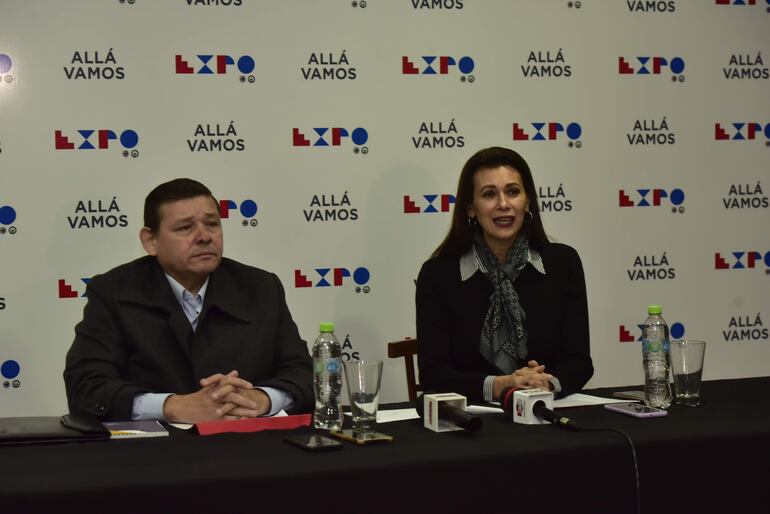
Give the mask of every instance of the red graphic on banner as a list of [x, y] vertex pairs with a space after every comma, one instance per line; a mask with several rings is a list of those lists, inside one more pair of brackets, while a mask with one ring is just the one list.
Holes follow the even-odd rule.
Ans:
[[450, 57], [446, 56], [441, 56], [439, 59], [439, 66], [440, 74], [448, 74], [448, 65], [454, 65], [456, 64], [454, 59]]
[[181, 55], [176, 55], [175, 60], [176, 74], [190, 74], [194, 73], [194, 69], [183, 59]]
[[332, 128], [332, 146], [339, 146], [341, 143], [341, 138], [343, 135], [347, 137], [349, 133], [345, 129], [334, 127], [336, 128]]
[[715, 123], [715, 139], [718, 140], [726, 140], [730, 139], [730, 138], [727, 132], [723, 129], [719, 123]]
[[225, 74], [227, 71], [227, 65], [233, 63], [233, 59], [226, 55], [217, 55], [216, 58], [217, 67], [216, 72], [218, 74]]
[[529, 136], [524, 132], [524, 130], [519, 127], [518, 123], [514, 123], [513, 126], [513, 140], [517, 141], [522, 140], [529, 140]]
[[716, 253], [715, 254], [715, 269], [727, 269], [729, 268], [729, 264], [724, 260], [718, 252]]
[[418, 68], [404, 55], [402, 58], [402, 74], [418, 74], [419, 72]]
[[620, 325], [619, 330], [619, 341], [622, 342], [634, 342], [635, 340], [634, 336], [632, 335], [630, 331], [626, 329], [623, 325]]
[[74, 291], [71, 286], [66, 283], [64, 279], [58, 279], [58, 294], [59, 298], [76, 298], [79, 296], [78, 292]]
[[292, 129], [293, 137], [293, 146], [310, 146], [310, 141], [300, 132], [297, 127]]
[[631, 200], [629, 196], [625, 194], [623, 190], [619, 190], [619, 206], [622, 207], [633, 207], [635, 203]]
[[61, 130], [55, 130], [55, 149], [59, 150], [60, 149], [74, 149], [75, 146], [73, 142], [72, 144], [67, 137], [63, 135]]
[[306, 276], [302, 274], [300, 270], [295, 270], [294, 274], [295, 276], [295, 287], [312, 287], [312, 282], [308, 280]]
[[627, 63], [623, 57], [619, 57], [619, 73], [622, 74], [633, 74], [634, 72], [633, 68]]
[[659, 74], [661, 70], [661, 65], [668, 65], [667, 60], [661, 57], [654, 57], [653, 60], [653, 73], [655, 74]]
[[350, 277], [350, 271], [344, 268], [334, 268], [333, 272], [333, 276], [334, 286], [341, 286], [343, 283], [343, 278]]
[[414, 201], [413, 202], [408, 195], [404, 195], [403, 201], [404, 205], [404, 213], [420, 213], [421, 211]]

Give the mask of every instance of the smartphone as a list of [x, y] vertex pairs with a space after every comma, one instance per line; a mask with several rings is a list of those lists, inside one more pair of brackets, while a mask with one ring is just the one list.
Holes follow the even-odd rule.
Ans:
[[331, 431], [329, 435], [351, 442], [359, 444], [365, 444], [383, 442], [392, 442], [394, 438], [392, 436], [378, 432], [369, 432], [363, 435], [355, 434], [352, 429], [344, 429], [340, 431]]
[[644, 392], [640, 390], [629, 390], [627, 391], [618, 391], [613, 393], [613, 397], [623, 399], [633, 400], [644, 401]]
[[338, 450], [342, 449], [344, 445], [338, 441], [321, 435], [313, 434], [308, 435], [301, 435], [285, 436], [284, 441], [288, 443], [299, 447], [305, 450], [314, 452]]
[[613, 404], [605, 404], [603, 408], [631, 416], [641, 418], [666, 416], [668, 411], [653, 407], [649, 407], [639, 403], [617, 403]]

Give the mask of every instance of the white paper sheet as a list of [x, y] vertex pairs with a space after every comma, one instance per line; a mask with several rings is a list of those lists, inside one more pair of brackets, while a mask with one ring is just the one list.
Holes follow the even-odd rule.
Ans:
[[600, 397], [579, 393], [575, 393], [564, 398], [554, 401], [554, 408], [562, 408], [577, 407], [615, 403], [636, 403], [636, 400], [622, 399], [613, 399]]
[[[415, 419], [420, 419], [415, 408], [409, 408], [405, 409], [377, 410], [377, 423], [385, 423], [404, 420]], [[351, 417], [353, 415], [349, 412], [344, 412], [345, 416]]]
[[377, 423], [383, 423], [413, 419], [419, 419], [419, 416], [415, 408], [407, 408], [409, 409], [404, 409], [382, 410], [377, 412]]

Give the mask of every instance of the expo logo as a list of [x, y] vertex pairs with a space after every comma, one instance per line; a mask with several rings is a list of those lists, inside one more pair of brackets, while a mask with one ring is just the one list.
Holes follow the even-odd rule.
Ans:
[[236, 61], [233, 57], [226, 55], [200, 54], [196, 55], [197, 62], [192, 65], [180, 55], [178, 53], [175, 57], [175, 74], [194, 74], [217, 75], [228, 74], [228, 66], [235, 66], [238, 71], [242, 74], [239, 79], [242, 82], [255, 83], [255, 77], [252, 73], [255, 69], [255, 60], [250, 56], [246, 55], [242, 56]]
[[4, 235], [6, 232], [12, 235], [17, 233], [17, 228], [13, 224], [17, 218], [17, 214], [14, 208], [9, 205], [0, 206], [0, 235]]
[[766, 146], [770, 146], [770, 123], [764, 125], [764, 128], [761, 123], [753, 122], [733, 122], [724, 127], [719, 123], [715, 123], [715, 140], [756, 140], [758, 135], [764, 135]]
[[[80, 138], [74, 142], [60, 130], [55, 130], [55, 150], [98, 150], [109, 149], [111, 141], [117, 141], [124, 148], [123, 153], [123, 157], [138, 157], [139, 151], [135, 149], [139, 141], [139, 137], [136, 131], [129, 129], [123, 131], [119, 134], [112, 130], [106, 129], [100, 129], [96, 130], [77, 130]], [[91, 139], [96, 133], [96, 141]]]
[[[718, 5], [741, 6], [745, 6], [749, 5], [753, 6], [758, 4], [756, 0], [715, 0], [715, 4]], [[768, 5], [767, 12], [770, 12], [770, 0], [765, 0]]]
[[[674, 57], [669, 60], [662, 57], [656, 57], [644, 56], [627, 59], [623, 57], [618, 57], [618, 72], [622, 75], [658, 75], [662, 73], [666, 67], [673, 73], [672, 81], [684, 82], [685, 78], [682, 73], [685, 68], [685, 61], [680, 57]], [[634, 68], [629, 61], [638, 63], [638, 67]]]
[[513, 141], [553, 141], [558, 140], [561, 134], [565, 134], [569, 140], [568, 147], [582, 148], [582, 143], [579, 139], [582, 134], [582, 128], [579, 123], [573, 122], [566, 124], [566, 128], [563, 123], [553, 122], [534, 122], [530, 124], [526, 123], [513, 123]]
[[315, 133], [313, 142], [302, 132], [297, 128], [292, 128], [292, 146], [297, 147], [335, 147], [342, 146], [344, 140], [349, 139], [356, 147], [352, 150], [356, 153], [368, 154], [368, 147], [364, 146], [368, 140], [368, 133], [365, 129], [360, 127], [349, 131], [348, 129], [336, 127], [326, 128], [312, 128]]
[[11, 83], [14, 79], [10, 72], [13, 67], [12, 59], [8, 55], [4, 54], [0, 54], [0, 82]]
[[[666, 198], [672, 206], [672, 212], [676, 212], [683, 213], [685, 209], [683, 205], [685, 198], [685, 194], [683, 190], [678, 188], [674, 189], [669, 192], [663, 189], [637, 189], [635, 194], [626, 194], [624, 190], [619, 190], [619, 207], [640, 207], [661, 206]], [[652, 192], [651, 199], [648, 195]]]
[[3, 379], [3, 387], [7, 389], [8, 387], [19, 388], [20, 386], [20, 380], [17, 378], [20, 373], [20, 366], [18, 362], [14, 360], [5, 360], [0, 366], [0, 374]]
[[764, 263], [766, 270], [766, 274], [770, 275], [770, 250], [763, 254], [758, 251], [740, 251], [738, 252], [731, 252], [731, 257], [725, 258], [718, 252], [715, 253], [715, 269], [719, 270], [724, 269], [752, 269], [756, 268], [758, 263]]
[[[475, 68], [475, 61], [470, 57], [466, 56], [458, 59], [448, 56], [421, 56], [421, 62], [417, 65], [407, 56], [402, 56], [402, 75], [448, 75], [454, 67], [462, 74], [460, 81], [474, 83], [475, 77], [471, 74]], [[413, 60], [418, 62], [418, 59]]]
[[[643, 339], [644, 324], [637, 324], [639, 331], [639, 337], [635, 339], [630, 330], [623, 325], [619, 325], [619, 342], [622, 343], [640, 341]], [[685, 326], [680, 322], [676, 322], [670, 325], [670, 339], [681, 339], [685, 333]]]
[[241, 222], [244, 227], [250, 226], [255, 227], [258, 225], [258, 220], [254, 218], [258, 210], [256, 202], [250, 199], [242, 201], [239, 205], [236, 201], [230, 200], [220, 200], [220, 217], [223, 219], [229, 219], [231, 210], [237, 209], [244, 219]]
[[[83, 291], [82, 295], [63, 279], [58, 279], [58, 299], [78, 298], [78, 297], [82, 298], [87, 296], [87, 290]], [[90, 282], [91, 278], [82, 278], [80, 279], [86, 286]]]
[[[414, 200], [408, 195], [404, 195], [403, 200], [403, 213], [427, 213], [450, 212], [451, 206], [455, 204], [455, 196], [450, 194], [444, 194], [440, 195], [434, 194], [422, 195], [422, 199]], [[440, 198], [440, 204], [438, 207], [433, 203]], [[422, 207], [417, 204], [417, 200], [421, 203]], [[422, 201], [423, 198], [425, 202]]]
[[[317, 282], [313, 283], [301, 270], [294, 269], [295, 288], [326, 287], [338, 287], [344, 285], [344, 280], [351, 277], [356, 285], [356, 293], [360, 292], [369, 293], [371, 288], [367, 285], [370, 279], [370, 273], [368, 269], [364, 267], [360, 267], [355, 269], [352, 273], [346, 268], [319, 268], [315, 269], [317, 276]], [[330, 271], [332, 272], [331, 283], [326, 279]]]

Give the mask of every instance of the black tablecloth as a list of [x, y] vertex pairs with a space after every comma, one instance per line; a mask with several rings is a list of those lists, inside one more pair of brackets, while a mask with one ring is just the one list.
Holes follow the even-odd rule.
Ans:
[[[173, 429], [169, 438], [126, 440], [0, 448], [0, 513], [16, 512], [390, 512], [469, 512], [496, 511], [630, 513], [636, 509], [634, 469], [631, 448], [622, 435], [609, 432], [572, 432], [552, 426], [514, 425], [506, 415], [485, 415], [483, 428], [476, 434], [457, 432], [437, 434], [423, 428], [420, 420], [382, 424], [379, 429], [395, 437], [395, 442], [362, 446], [346, 443], [342, 451], [311, 454], [281, 441], [288, 431], [269, 431], [252, 434], [225, 434], [205, 437]], [[748, 508], [753, 512], [770, 512], [768, 493], [770, 486], [770, 412], [763, 408], [770, 389], [770, 377], [707, 382], [703, 384], [704, 405], [695, 409], [673, 405], [666, 417], [641, 419], [624, 416], [596, 406], [562, 410], [586, 428], [612, 428], [624, 431], [633, 440], [638, 458], [642, 512], [649, 514], [727, 512]], [[586, 393], [609, 397], [614, 389], [597, 389]], [[312, 432], [305, 428], [292, 433]]]

